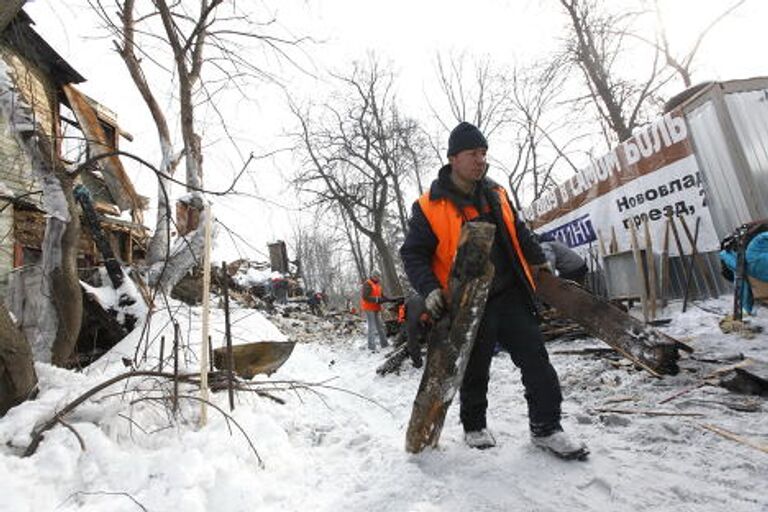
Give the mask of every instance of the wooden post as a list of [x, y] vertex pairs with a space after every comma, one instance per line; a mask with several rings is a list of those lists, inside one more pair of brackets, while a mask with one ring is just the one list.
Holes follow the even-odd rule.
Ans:
[[225, 326], [225, 333], [227, 353], [227, 380], [230, 411], [234, 410], [234, 388], [233, 384], [234, 368], [234, 360], [232, 346], [228, 286], [228, 276], [226, 262], [222, 262], [221, 275], [221, 283], [224, 300]]
[[[693, 267], [697, 252], [696, 247], [699, 232], [700, 222], [700, 217], [696, 218], [695, 235], [691, 241], [692, 249], [691, 257], [686, 268], [682, 312], [686, 312], [689, 297], [690, 281], [692, 277]], [[688, 230], [687, 225], [683, 224], [687, 234]], [[681, 221], [683, 221], [681, 216]]]
[[[686, 267], [685, 260], [685, 253], [681, 244], [680, 237], [675, 220], [674, 216], [670, 214], [668, 218], [670, 222], [670, 226], [678, 253], [678, 257], [680, 264], [684, 271]], [[681, 286], [684, 286], [684, 283], [681, 283]]]
[[165, 335], [162, 335], [161, 338], [160, 342], [159, 363], [159, 371], [161, 372], [163, 371], [164, 363], [164, 359], [165, 339]]
[[209, 321], [210, 313], [210, 272], [211, 242], [211, 211], [210, 204], [206, 202], [204, 210], [205, 214], [204, 235], [203, 280], [202, 311], [202, 336], [201, 343], [200, 376], [201, 413], [200, 422], [200, 426], [205, 426], [207, 421], [208, 382], [209, 362], [210, 355], [208, 351]]
[[662, 308], [666, 308], [667, 304], [667, 294], [669, 283], [669, 256], [668, 252], [669, 246], [670, 219], [668, 217], [665, 221], [664, 233], [660, 261], [660, 291]]
[[609, 253], [612, 254], [618, 252], [618, 247], [617, 238], [614, 226], [611, 226], [611, 238], [609, 244]]
[[208, 338], [208, 342], [209, 364], [209, 371], [213, 371], [214, 370], [213, 357], [210, 355], [213, 353], [212, 338], [212, 337], [209, 333]]
[[[703, 262], [697, 247], [697, 237], [693, 236], [683, 216], [679, 216], [680, 221], [687, 239], [691, 247], [691, 256], [704, 281], [705, 286], [710, 297], [717, 297], [716, 287], [711, 281], [709, 272]], [[701, 219], [698, 215], [696, 218], [696, 228], [697, 230]]]
[[630, 222], [630, 234], [631, 248], [636, 268], [636, 272], [642, 307], [643, 317], [646, 324], [649, 320], [648, 309], [648, 302], [647, 297], [645, 272], [643, 266], [642, 258], [638, 246], [637, 235], [634, 222]]
[[600, 258], [604, 258], [607, 253], [606, 250], [605, 244], [600, 230], [598, 228], [597, 233], [598, 243]]
[[648, 273], [649, 310], [650, 320], [656, 320], [657, 291], [657, 277], [654, 252], [653, 251], [653, 245], [648, 220], [644, 218], [644, 230], [646, 258]]
[[178, 410], [179, 382], [178, 378], [179, 372], [179, 354], [180, 328], [178, 322], [174, 320], [173, 325], [174, 329], [173, 356], [174, 386], [172, 404], [172, 412], [175, 418]]
[[429, 335], [426, 365], [414, 403], [406, 435], [406, 450], [411, 453], [418, 453], [428, 446], [435, 447], [438, 442], [448, 408], [461, 384], [483, 314], [494, 271], [489, 256], [496, 228], [493, 224], [481, 222], [470, 222], [462, 227], [458, 248], [449, 279], [448, 288], [450, 292], [450, 311], [437, 321]]

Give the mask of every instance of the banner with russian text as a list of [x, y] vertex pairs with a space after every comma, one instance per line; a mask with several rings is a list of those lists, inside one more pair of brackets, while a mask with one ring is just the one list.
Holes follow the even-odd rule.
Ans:
[[[524, 212], [538, 234], [550, 233], [582, 254], [600, 238], [606, 248], [614, 232], [620, 251], [630, 250], [630, 227], [633, 223], [638, 233], [639, 247], [644, 247], [644, 223], [648, 223], [655, 252], [660, 252], [665, 235], [668, 216], [673, 216], [678, 239], [685, 255], [690, 254], [691, 246], [684, 228], [693, 236], [698, 217], [700, 224], [697, 245], [698, 252], [718, 251], [719, 243], [706, 202], [703, 185], [684, 119], [679, 112], [672, 112], [636, 132], [634, 136], [537, 200]], [[668, 249], [670, 257], [680, 255], [674, 232], [670, 229], [668, 235]]]

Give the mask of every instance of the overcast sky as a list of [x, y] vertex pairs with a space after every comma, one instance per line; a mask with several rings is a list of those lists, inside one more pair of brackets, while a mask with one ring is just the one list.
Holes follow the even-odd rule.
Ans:
[[[398, 96], [409, 114], [426, 115], [426, 96], [434, 94], [435, 81], [434, 62], [436, 53], [450, 51], [489, 56], [495, 65], [510, 67], [550, 55], [560, 44], [565, 21], [555, 0], [480, 0], [473, 2], [446, 0], [282, 0], [258, 3], [273, 6], [280, 24], [295, 35], [311, 35], [321, 42], [307, 46], [303, 62], [320, 77], [326, 69], [345, 71], [353, 60], [363, 59], [368, 51], [373, 51], [399, 72]], [[88, 94], [114, 110], [123, 128], [135, 135], [135, 141], [124, 148], [157, 162], [157, 138], [145, 107], [135, 90], [123, 65], [108, 40], [96, 38], [98, 22], [83, 0], [34, 0], [25, 7], [36, 23], [36, 30], [88, 81], [80, 86]], [[734, 79], [768, 74], [766, 64], [768, 0], [749, 0], [707, 37], [695, 65], [694, 81]], [[261, 100], [256, 104], [237, 101], [225, 113], [244, 154], [220, 151], [206, 155], [205, 170], [209, 188], [225, 187], [228, 179], [241, 168], [243, 156], [252, 151], [260, 155], [286, 143], [279, 137], [292, 127], [283, 102], [284, 95], [273, 87], [262, 86], [254, 95]], [[252, 200], [244, 206], [241, 201], [219, 203], [219, 216], [262, 249], [268, 241], [291, 238], [290, 221], [297, 216], [293, 211]], [[732, 0], [663, 0], [663, 6], [673, 48], [689, 48], [702, 28]], [[257, 193], [280, 204], [295, 205], [294, 196], [282, 178], [292, 170], [286, 161], [261, 161], [254, 168], [253, 176], [258, 186]], [[313, 79], [285, 67], [278, 71], [288, 79], [291, 92], [322, 90]], [[150, 173], [129, 165], [131, 175], [145, 195], [155, 195]], [[233, 258], [232, 249], [223, 247], [221, 257]], [[254, 187], [250, 179], [243, 186]], [[252, 257], [258, 257], [253, 252], [243, 248]]]

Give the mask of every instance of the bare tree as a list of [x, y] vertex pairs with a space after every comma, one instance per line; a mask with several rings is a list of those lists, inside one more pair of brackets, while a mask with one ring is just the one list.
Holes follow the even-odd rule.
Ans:
[[[625, 62], [627, 49], [626, 41], [634, 23], [643, 12], [627, 10], [617, 13], [599, 9], [596, 0], [559, 0], [569, 18], [570, 30], [565, 53], [569, 60], [577, 66], [582, 73], [589, 92], [586, 98], [596, 109], [603, 128], [603, 134], [609, 147], [631, 137], [633, 129], [643, 123], [645, 111], [655, 93], [670, 77], [662, 77], [661, 53], [656, 49], [643, 79], [626, 78], [617, 68], [620, 62]], [[633, 69], [639, 69], [646, 64], [634, 62]]]
[[[568, 117], [558, 105], [565, 76], [560, 70], [558, 61], [547, 65], [533, 65], [527, 68], [514, 70], [511, 79], [512, 102], [514, 114], [510, 126], [515, 149], [515, 156], [511, 165], [507, 166], [502, 163], [495, 164], [506, 172], [511, 195], [517, 209], [522, 209], [524, 193], [527, 201], [534, 201], [555, 184], [554, 173], [555, 167], [566, 163], [572, 171], [577, 169], [568, 156], [569, 145], [578, 138], [570, 134], [559, 135], [568, 125]], [[556, 142], [555, 138], [567, 137], [567, 141], [560, 143]]]
[[417, 143], [412, 139], [419, 133], [415, 122], [404, 117], [397, 108], [393, 91], [394, 76], [383, 69], [373, 55], [365, 65], [355, 64], [350, 74], [335, 77], [343, 87], [334, 105], [329, 104], [320, 110], [302, 109], [292, 103], [291, 107], [300, 127], [297, 137], [297, 146], [304, 158], [304, 166], [293, 182], [300, 191], [314, 195], [318, 203], [332, 203], [338, 206], [346, 221], [374, 245], [377, 259], [381, 261], [384, 283], [390, 293], [401, 295], [402, 288], [397, 274], [391, 241], [386, 238], [385, 224], [393, 208], [401, 230], [405, 231], [406, 211], [401, 185], [404, 176], [410, 173], [418, 159]]
[[[349, 244], [346, 234], [342, 226], [324, 226], [317, 223], [294, 228], [294, 245], [297, 256], [302, 261], [302, 276], [307, 289], [322, 290], [331, 298], [345, 297], [354, 292], [361, 278], [354, 266], [350, 267], [349, 260], [353, 255], [349, 250]], [[317, 218], [338, 215], [338, 207], [334, 205], [321, 205], [316, 212]]]
[[[241, 93], [252, 80], [273, 80], [274, 76], [249, 57], [256, 53], [253, 43], [293, 62], [286, 49], [300, 44], [303, 39], [278, 37], [267, 32], [275, 21], [269, 13], [266, 21], [258, 22], [223, 0], [154, 0], [150, 1], [122, 0], [116, 1], [117, 15], [113, 16], [101, 0], [88, 0], [115, 39], [114, 44], [149, 110], [157, 130], [162, 155], [159, 169], [158, 220], [147, 258], [153, 266], [149, 273], [150, 283], [165, 289], [171, 288], [195, 262], [202, 243], [202, 221], [196, 230], [176, 241], [175, 248], [169, 248], [170, 208], [168, 201], [168, 186], [177, 165], [183, 160], [186, 168], [185, 180], [187, 191], [194, 199], [189, 203], [203, 210], [203, 125], [197, 113], [204, 104], [219, 116], [220, 124], [227, 133], [226, 122], [215, 105], [217, 96], [233, 89]], [[149, 65], [167, 72], [173, 79], [153, 82], [145, 68]], [[181, 132], [182, 146], [174, 149], [169, 115], [175, 116], [174, 125]], [[163, 95], [170, 95], [175, 101], [169, 110], [163, 109], [158, 98], [166, 99]], [[169, 82], [175, 85], [175, 91], [165, 88]]]
[[654, 4], [657, 20], [658, 40], [650, 40], [639, 35], [635, 34], [636, 37], [656, 48], [663, 53], [667, 65], [673, 69], [683, 82], [686, 88], [692, 85], [691, 71], [692, 64], [706, 36], [722, 21], [732, 13], [739, 7], [744, 4], [746, 0], [737, 0], [721, 12], [704, 27], [697, 37], [690, 49], [685, 54], [676, 54], [672, 48], [669, 42], [667, 29], [662, 10], [659, 5], [658, 0], [654, 0]]
[[[449, 131], [457, 122], [468, 121], [475, 125], [489, 137], [512, 122], [514, 116], [513, 105], [513, 92], [506, 75], [492, 66], [488, 58], [473, 58], [463, 54], [446, 56], [438, 55], [435, 63], [439, 86], [442, 92], [442, 97], [446, 102], [450, 117], [442, 114], [428, 97], [427, 100], [433, 115], [445, 131]], [[438, 150], [438, 156], [442, 157], [442, 151]]]

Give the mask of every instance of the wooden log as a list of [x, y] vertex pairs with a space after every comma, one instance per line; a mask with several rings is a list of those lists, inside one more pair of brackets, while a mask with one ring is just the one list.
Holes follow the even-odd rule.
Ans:
[[543, 301], [558, 309], [560, 313], [580, 324], [591, 335], [603, 341], [615, 349], [625, 357], [655, 376], [662, 374], [676, 374], [678, 370], [677, 361], [679, 357], [678, 349], [692, 352], [691, 348], [683, 343], [674, 339], [634, 318], [605, 300], [590, 293], [572, 281], [564, 280], [546, 272], [540, 272], [537, 284], [537, 293]]
[[437, 446], [447, 411], [461, 384], [483, 314], [494, 271], [489, 256], [496, 227], [492, 224], [479, 222], [465, 223], [462, 229], [457, 252], [449, 278], [450, 304], [449, 312], [438, 320], [429, 334], [426, 364], [414, 403], [406, 435], [406, 450], [411, 453], [419, 453], [427, 447]]
[[387, 355], [385, 361], [376, 369], [376, 373], [383, 376], [384, 375], [399, 371], [403, 363], [409, 356], [406, 344], [403, 344]]
[[634, 223], [630, 223], [630, 230], [631, 248], [636, 268], [636, 273], [638, 282], [637, 285], [639, 289], [642, 308], [643, 317], [646, 324], [649, 320], [648, 303], [646, 284], [646, 277], [641, 256], [638, 245], [636, 229], [635, 228]]
[[37, 379], [30, 345], [13, 322], [10, 314], [4, 303], [0, 300], [0, 417], [4, 416], [7, 411], [12, 407], [27, 400], [37, 392]]
[[124, 281], [124, 276], [122, 268], [114, 253], [112, 246], [102, 228], [99, 216], [94, 207], [92, 197], [90, 192], [83, 184], [79, 184], [74, 187], [73, 195], [80, 205], [83, 212], [83, 218], [93, 240], [103, 259], [106, 270], [111, 283], [114, 289], [120, 288]]

